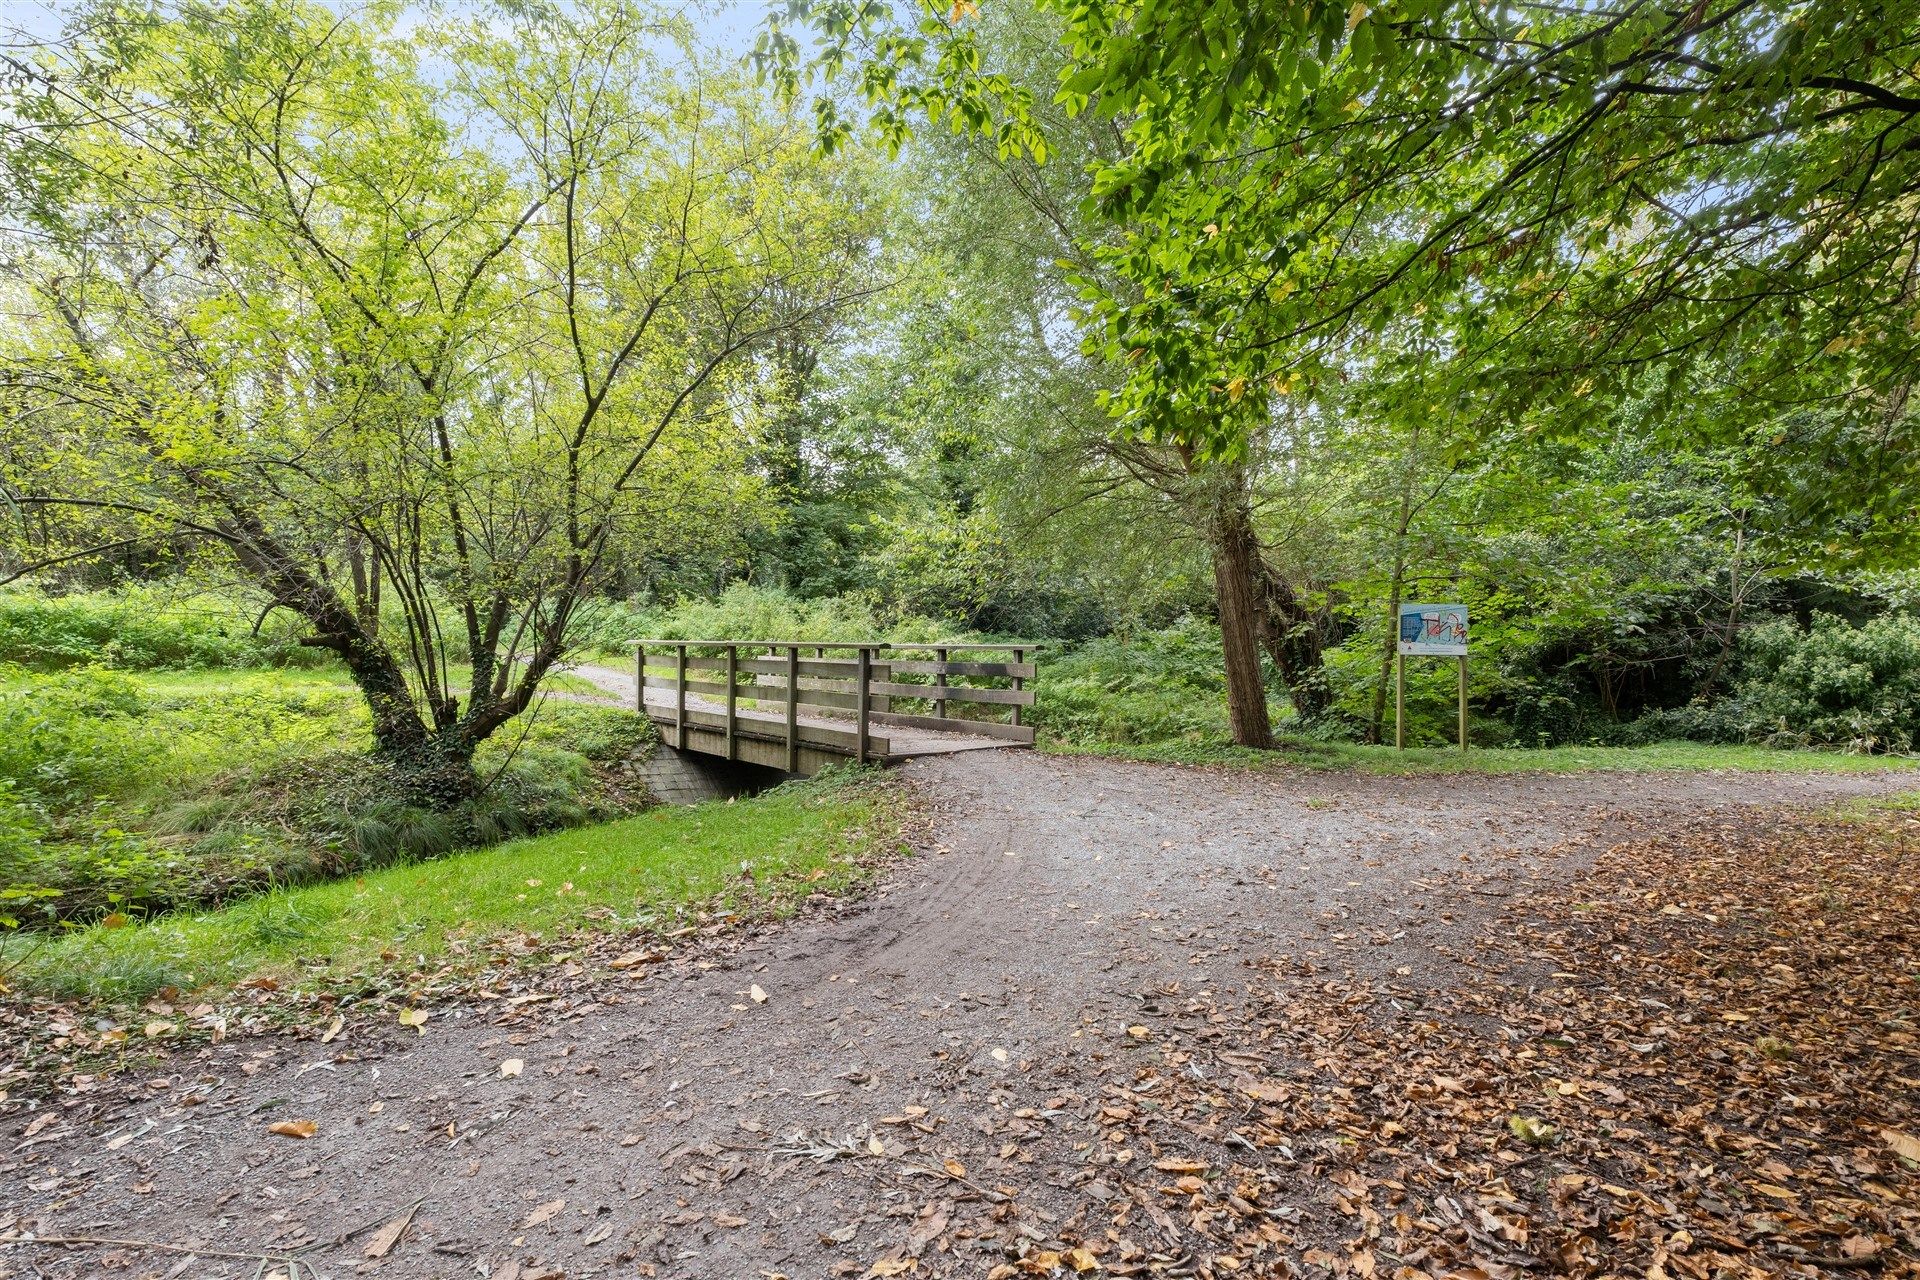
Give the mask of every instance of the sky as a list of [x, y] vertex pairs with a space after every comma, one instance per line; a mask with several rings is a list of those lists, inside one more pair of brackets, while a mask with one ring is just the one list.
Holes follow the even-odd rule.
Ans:
[[[743, 55], [750, 51], [767, 6], [766, 0], [709, 0], [705, 3], [687, 6], [706, 42], [723, 51]], [[6, 34], [0, 36], [0, 45], [14, 42], [16, 32], [30, 39], [45, 39], [58, 34], [65, 5], [44, 0], [0, 0], [0, 27]], [[458, 9], [464, 7], [456, 0], [445, 8]], [[324, 0], [336, 8], [343, 7], [337, 0]]]

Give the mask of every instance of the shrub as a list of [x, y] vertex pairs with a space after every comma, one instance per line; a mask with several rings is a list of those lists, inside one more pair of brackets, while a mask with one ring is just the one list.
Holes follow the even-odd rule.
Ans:
[[1920, 736], [1920, 625], [1911, 615], [1888, 614], [1856, 627], [1833, 615], [1816, 614], [1808, 631], [1783, 618], [1754, 627], [1743, 638], [1743, 667], [1738, 693], [1749, 738], [1777, 745], [1830, 745], [1865, 751], [1909, 751]]
[[150, 689], [124, 673], [85, 668], [42, 677], [0, 694], [0, 927], [43, 925], [222, 901], [270, 887], [379, 867], [616, 815], [643, 801], [644, 791], [624, 778], [628, 760], [652, 740], [649, 725], [629, 712], [551, 703], [485, 745], [476, 764], [491, 785], [476, 800], [448, 812], [409, 805], [388, 768], [367, 753], [367, 710], [352, 690], [265, 674], [224, 676], [182, 689], [173, 680]]
[[236, 605], [215, 600], [195, 606], [151, 589], [133, 589], [57, 596], [28, 592], [0, 592], [0, 660], [42, 671], [97, 664], [128, 670], [174, 670], [317, 665], [326, 660], [320, 652], [297, 645], [290, 634], [276, 629], [255, 635], [249, 618]]
[[[915, 615], [885, 617], [876, 597], [865, 593], [810, 599], [799, 598], [779, 589], [736, 583], [712, 599], [686, 598], [670, 606], [631, 610], [622, 616], [606, 605], [585, 632], [593, 642], [613, 647], [638, 638], [830, 641], [879, 640], [905, 643], [967, 639], [950, 623]], [[621, 617], [617, 626], [607, 619]]]
[[1663, 742], [1686, 741], [1714, 744], [1732, 744], [1746, 741], [1749, 735], [1745, 709], [1737, 698], [1713, 703], [1694, 702], [1677, 708], [1653, 710], [1618, 728], [1611, 738], [1613, 744], [1625, 746], [1645, 746]]
[[1020, 554], [1011, 535], [993, 515], [981, 509], [965, 514], [950, 509], [931, 521], [893, 526], [886, 544], [866, 558], [864, 567], [880, 585], [888, 616], [902, 619], [933, 618], [945, 620], [947, 626], [1022, 638], [1049, 637], [1075, 639], [1097, 635], [1107, 630], [1110, 621], [1094, 599], [1050, 578], [1035, 559]]
[[1228, 732], [1218, 627], [1190, 618], [1178, 626], [1124, 640], [1108, 636], [1068, 648], [1042, 649], [1032, 722], [1054, 738], [1075, 744], [1132, 744], [1221, 738]]
[[143, 779], [159, 746], [140, 715], [145, 707], [139, 686], [126, 676], [96, 668], [86, 668], [35, 682], [29, 687], [0, 693], [0, 778], [22, 795], [50, 804], [78, 801], [98, 791], [121, 791]]

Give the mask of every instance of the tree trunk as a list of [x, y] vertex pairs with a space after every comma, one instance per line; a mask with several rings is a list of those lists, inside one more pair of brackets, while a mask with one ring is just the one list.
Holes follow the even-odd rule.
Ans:
[[1261, 558], [1257, 559], [1259, 597], [1262, 603], [1260, 636], [1285, 685], [1296, 712], [1302, 722], [1317, 719], [1329, 709], [1332, 699], [1325, 673], [1326, 618], [1323, 612], [1309, 608], [1291, 584]]
[[1398, 643], [1399, 610], [1402, 602], [1405, 570], [1404, 538], [1398, 540], [1389, 586], [1385, 632], [1373, 694], [1370, 720], [1365, 739], [1368, 743], [1378, 744], [1382, 741], [1386, 699]]
[[1398, 643], [1399, 608], [1403, 600], [1407, 554], [1407, 543], [1414, 511], [1414, 484], [1417, 473], [1421, 426], [1416, 422], [1412, 428], [1407, 463], [1402, 479], [1398, 516], [1394, 531], [1393, 562], [1390, 581], [1386, 632], [1373, 694], [1370, 720], [1367, 728], [1366, 741], [1375, 745], [1382, 741], [1386, 699]]
[[250, 510], [233, 503], [229, 506], [235, 558], [278, 602], [301, 616], [315, 632], [300, 643], [331, 651], [341, 659], [369, 708], [375, 753], [394, 769], [397, 782], [409, 800], [434, 808], [446, 808], [472, 797], [479, 787], [471, 762], [479, 738], [464, 724], [434, 730], [421, 715], [398, 659], [371, 628], [378, 623], [348, 605], [334, 588], [298, 561]]
[[1209, 522], [1208, 531], [1222, 638], [1232, 736], [1237, 745], [1264, 749], [1273, 746], [1260, 654], [1262, 604], [1256, 587], [1263, 570], [1243, 486], [1236, 482], [1228, 489]]
[[1729, 568], [1728, 606], [1721, 631], [1719, 651], [1712, 667], [1695, 692], [1695, 698], [1702, 701], [1710, 699], [1716, 691], [1718, 683], [1737, 647], [1744, 603], [1745, 587], [1744, 557], [1746, 537], [1746, 510], [1736, 511], [1735, 536]]

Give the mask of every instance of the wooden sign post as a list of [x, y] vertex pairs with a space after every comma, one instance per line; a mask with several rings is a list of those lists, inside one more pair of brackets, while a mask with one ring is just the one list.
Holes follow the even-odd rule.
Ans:
[[1396, 749], [1404, 749], [1406, 744], [1405, 715], [1405, 664], [1407, 655], [1451, 656], [1458, 660], [1458, 746], [1463, 751], [1468, 750], [1468, 610], [1464, 604], [1402, 604], [1399, 609], [1396, 660], [1395, 733]]

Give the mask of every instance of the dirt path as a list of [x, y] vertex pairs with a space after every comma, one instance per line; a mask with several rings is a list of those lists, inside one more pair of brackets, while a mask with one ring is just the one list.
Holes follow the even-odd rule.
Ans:
[[[931, 845], [854, 911], [774, 928], [723, 953], [671, 960], [644, 978], [610, 974], [599, 999], [438, 1011], [424, 1035], [353, 1027], [341, 1042], [245, 1039], [55, 1111], [12, 1111], [4, 1125], [20, 1146], [0, 1160], [0, 1232], [110, 1236], [243, 1252], [300, 1248], [321, 1278], [367, 1269], [404, 1277], [984, 1275], [1027, 1251], [1070, 1249], [1135, 1155], [1100, 1142], [1103, 1088], [1157, 1065], [1156, 1029], [1192, 1023], [1189, 995], [1230, 1001], [1259, 957], [1445, 982], [1448, 944], [1485, 910], [1538, 878], [1574, 875], [1587, 852], [1629, 833], [1744, 806], [1813, 804], [1914, 785], [1908, 776], [1682, 774], [1400, 778], [1183, 769], [1015, 752], [920, 760], [899, 771], [938, 811]], [[0, 1276], [253, 1276], [256, 1262], [121, 1248], [0, 1250]], [[364, 1257], [372, 1231], [330, 1248], [339, 1234], [393, 1220], [418, 1200], [410, 1228], [383, 1260]], [[268, 1136], [267, 1123], [289, 1114], [315, 1118], [320, 1132], [308, 1142]], [[1143, 1258], [1139, 1273], [1195, 1274], [1188, 1261]], [[500, 1077], [506, 1058], [525, 1061], [518, 1078]], [[1112, 1253], [1102, 1269], [1130, 1274]]]

